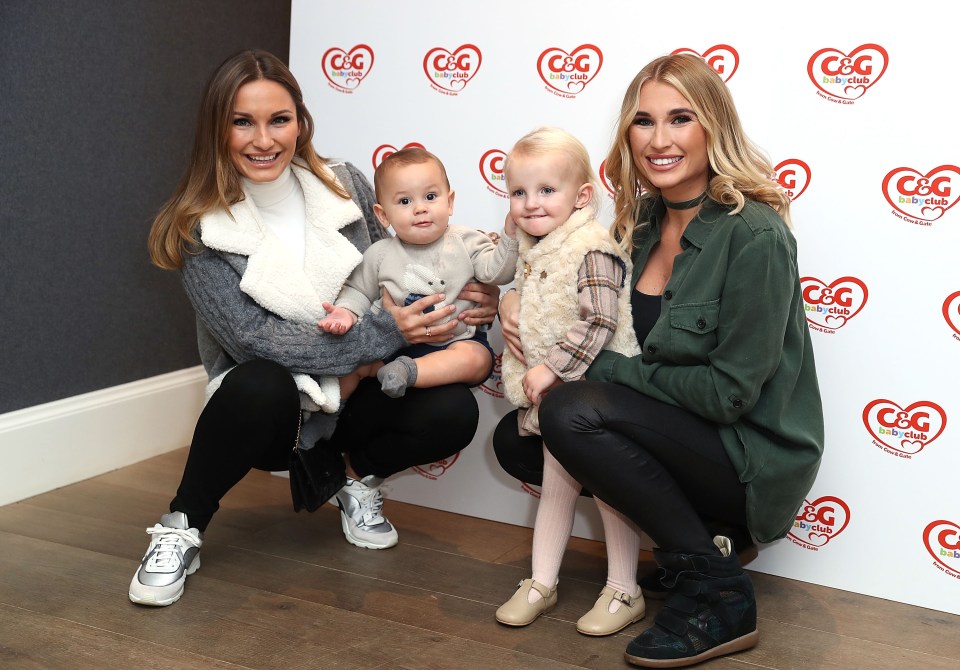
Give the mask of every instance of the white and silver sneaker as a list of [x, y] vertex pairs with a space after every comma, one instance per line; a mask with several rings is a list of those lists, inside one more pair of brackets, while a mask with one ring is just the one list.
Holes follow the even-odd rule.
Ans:
[[152, 537], [147, 551], [129, 586], [129, 598], [133, 603], [155, 606], [167, 606], [177, 601], [183, 593], [186, 576], [193, 574], [200, 566], [199, 552], [202, 542], [202, 533], [195, 528], [190, 528], [186, 515], [180, 511], [162, 515], [159, 523], [145, 530]]
[[343, 532], [348, 542], [359, 547], [371, 549], [385, 549], [395, 546], [398, 541], [398, 534], [390, 522], [382, 516], [383, 498], [379, 488], [384, 479], [369, 475], [361, 480], [355, 480], [348, 477], [346, 485], [336, 494], [335, 499], [340, 509]]

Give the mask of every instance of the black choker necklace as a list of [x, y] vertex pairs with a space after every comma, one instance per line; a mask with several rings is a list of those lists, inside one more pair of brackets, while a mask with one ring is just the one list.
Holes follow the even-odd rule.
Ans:
[[707, 198], [707, 193], [705, 190], [704, 192], [692, 199], [679, 202], [674, 202], [661, 195], [664, 204], [668, 209], [681, 210], [691, 209], [702, 203]]

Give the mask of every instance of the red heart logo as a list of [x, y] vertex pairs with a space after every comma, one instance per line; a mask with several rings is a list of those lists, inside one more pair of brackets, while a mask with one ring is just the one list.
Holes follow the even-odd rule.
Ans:
[[606, 161], [604, 160], [601, 164], [598, 171], [598, 175], [602, 184], [610, 196], [611, 198], [615, 197], [615, 192], [607, 176], [606, 171]]
[[811, 178], [811, 172], [810, 168], [804, 161], [795, 158], [791, 158], [783, 161], [775, 166], [776, 179], [791, 200], [794, 201], [801, 196], [808, 186]]
[[506, 153], [498, 149], [490, 149], [483, 154], [479, 162], [479, 168], [481, 175], [489, 188], [499, 195], [507, 197], [505, 177], [503, 173], [503, 165], [506, 158]]
[[458, 453], [449, 458], [441, 460], [430, 464], [418, 466], [413, 466], [414, 470], [426, 478], [436, 480], [450, 469], [459, 457]]
[[440, 47], [435, 47], [426, 53], [423, 60], [423, 69], [428, 79], [434, 86], [451, 93], [460, 92], [476, 74], [481, 64], [482, 55], [478, 47], [472, 44], [464, 44], [452, 52]]
[[955, 575], [960, 573], [960, 525], [949, 520], [938, 520], [932, 522], [925, 527], [923, 534], [924, 544], [935, 561]]
[[693, 54], [703, 59], [707, 64], [711, 66], [724, 82], [728, 82], [733, 76], [739, 65], [739, 57], [738, 53], [732, 46], [724, 44], [720, 44], [711, 47], [701, 54], [692, 49], [686, 48], [675, 49], [671, 54], [689, 53]]
[[800, 280], [807, 322], [818, 328], [833, 331], [843, 326], [863, 309], [868, 299], [868, 288], [860, 279], [850, 276], [838, 278], [828, 285], [818, 278], [812, 277], [802, 277]]
[[557, 47], [548, 48], [541, 53], [537, 62], [537, 67], [540, 77], [550, 88], [559, 92], [568, 97], [572, 97], [581, 92], [584, 88], [597, 74], [602, 66], [603, 56], [599, 48], [590, 44], [582, 44], [569, 53]]
[[504, 387], [502, 379], [502, 354], [494, 356], [494, 367], [489, 376], [480, 386], [480, 389], [487, 394], [497, 398], [504, 398]]
[[842, 533], [849, 523], [851, 514], [849, 508], [845, 502], [836, 496], [824, 496], [812, 502], [805, 500], [803, 506], [796, 517], [793, 529], [787, 534], [800, 544], [810, 547], [822, 547]]
[[865, 44], [856, 48], [848, 55], [834, 48], [824, 48], [813, 54], [808, 62], [808, 75], [817, 88], [827, 95], [846, 100], [855, 100], [859, 98], [883, 76], [888, 64], [888, 55], [884, 48], [875, 44]]
[[899, 167], [889, 172], [883, 180], [882, 189], [887, 201], [897, 210], [909, 217], [926, 221], [933, 221], [938, 219], [960, 199], [960, 167], [952, 165], [940, 165], [924, 175], [909, 167]]
[[943, 304], [942, 310], [944, 318], [950, 327], [960, 336], [960, 291], [957, 291], [946, 298]]
[[338, 47], [329, 48], [323, 55], [321, 62], [324, 74], [333, 86], [342, 92], [352, 92], [370, 72], [374, 61], [374, 54], [372, 48], [365, 44], [358, 44], [348, 52]]
[[889, 400], [878, 399], [869, 403], [863, 410], [862, 419], [865, 426], [874, 439], [894, 452], [910, 455], [918, 453], [927, 445], [937, 439], [946, 426], [947, 416], [940, 406], [930, 401], [919, 401], [905, 408]]
[[[374, 170], [378, 167], [382, 161], [392, 154], [397, 152], [398, 150], [395, 146], [388, 144], [383, 144], [376, 148], [373, 154], [372, 159]], [[425, 147], [421, 144], [414, 141], [403, 146], [404, 149], [414, 147], [425, 149]]]

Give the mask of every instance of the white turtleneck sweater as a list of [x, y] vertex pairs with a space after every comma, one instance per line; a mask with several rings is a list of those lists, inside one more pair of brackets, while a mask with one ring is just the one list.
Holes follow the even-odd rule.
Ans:
[[264, 224], [289, 250], [297, 267], [303, 267], [305, 256], [305, 230], [306, 216], [304, 195], [298, 181], [289, 167], [273, 182], [255, 182], [243, 177], [244, 188], [253, 200]]

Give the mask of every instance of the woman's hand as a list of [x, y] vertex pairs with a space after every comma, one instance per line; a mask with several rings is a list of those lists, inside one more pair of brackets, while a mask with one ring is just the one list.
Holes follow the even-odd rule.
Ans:
[[519, 333], [519, 294], [515, 289], [506, 293], [500, 303], [499, 315], [501, 324], [501, 329], [505, 345], [514, 356], [522, 363], [526, 364]]
[[422, 313], [425, 309], [443, 302], [446, 294], [434, 294], [428, 295], [404, 307], [398, 306], [387, 291], [383, 288], [382, 293], [383, 308], [391, 314], [405, 340], [410, 344], [443, 342], [451, 337], [459, 322], [455, 317], [442, 324], [437, 322], [452, 316], [456, 309], [455, 305], [447, 305], [439, 307], [428, 313]]
[[458, 315], [458, 319], [471, 326], [491, 324], [496, 316], [500, 291], [498, 286], [476, 282], [467, 283], [459, 295], [458, 299], [477, 303], [477, 307], [465, 310]]

